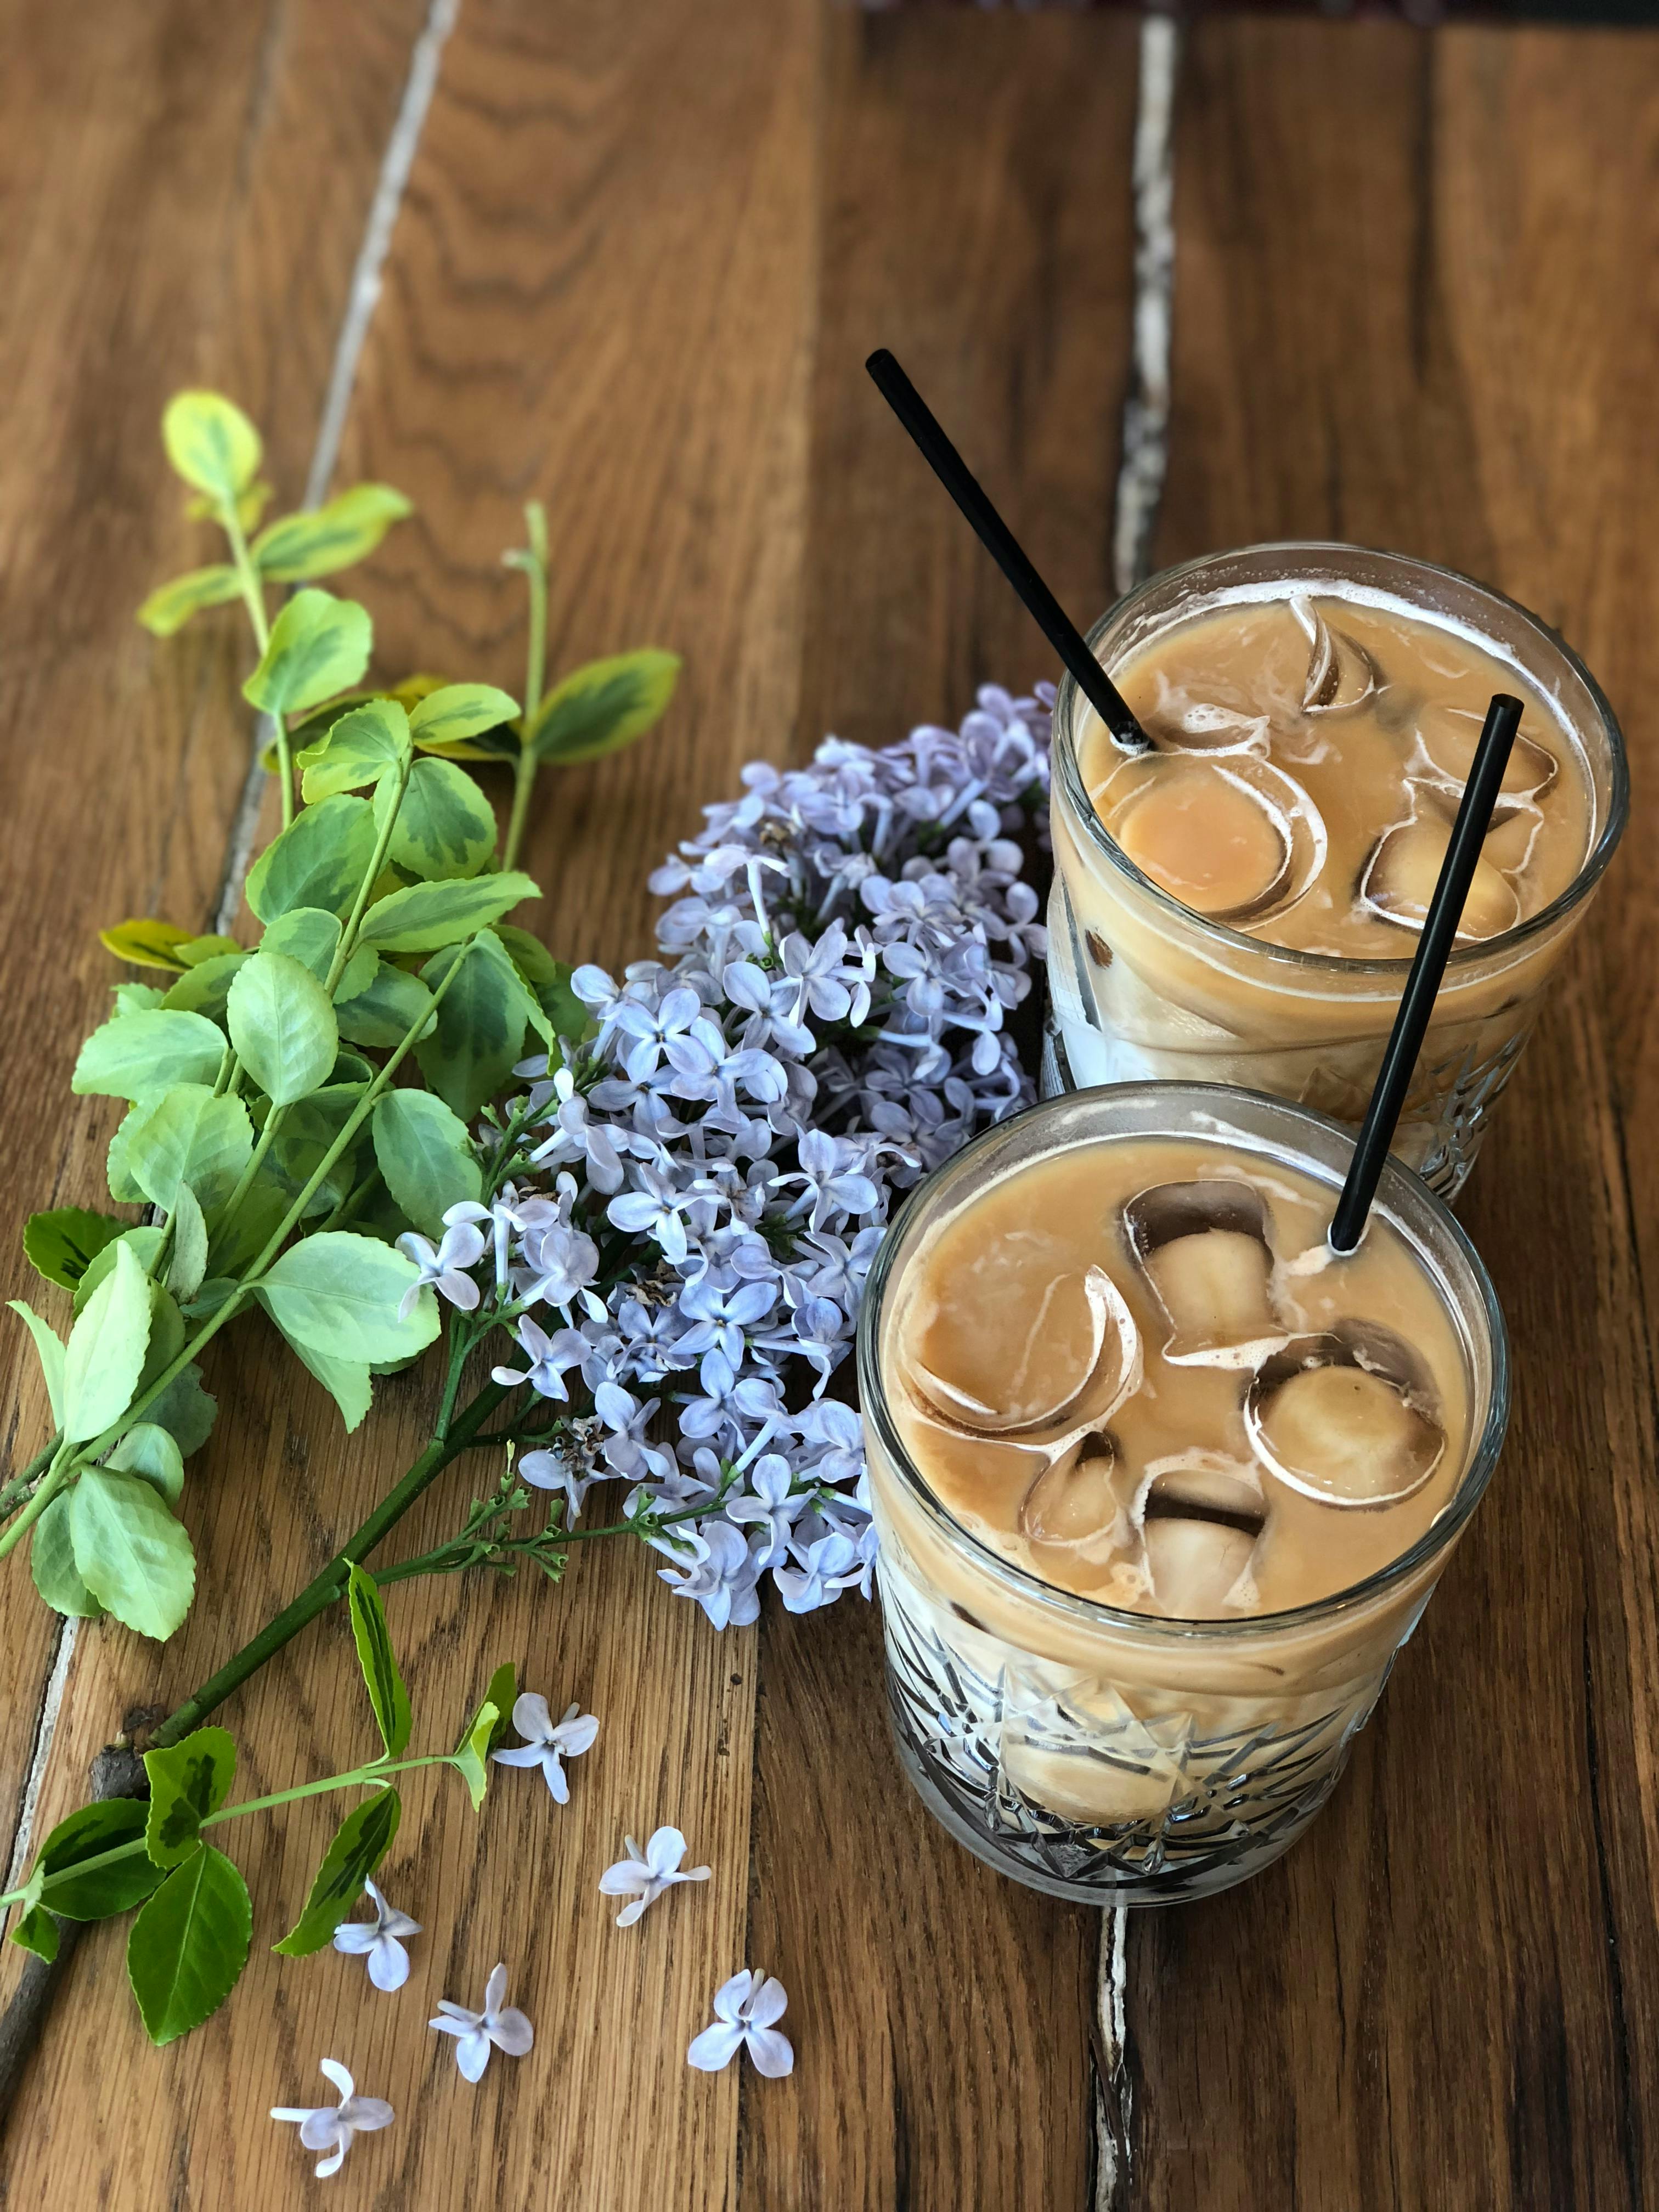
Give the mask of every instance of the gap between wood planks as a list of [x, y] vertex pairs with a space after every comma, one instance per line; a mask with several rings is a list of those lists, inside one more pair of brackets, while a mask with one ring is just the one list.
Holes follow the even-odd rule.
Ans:
[[[333, 474], [360, 361], [380, 289], [384, 264], [437, 80], [442, 52], [459, 16], [460, 0], [430, 0], [423, 27], [412, 48], [408, 78], [380, 168], [337, 339], [307, 479], [303, 504], [308, 509], [322, 503]], [[62, 1618], [49, 1658], [12, 1839], [6, 1887], [18, 1884], [32, 1847], [36, 1812], [55, 1741], [80, 1623], [73, 1615]], [[270, 732], [268, 717], [260, 716], [254, 728], [248, 772], [227, 838], [219, 893], [209, 929], [227, 933], [237, 914], [268, 781], [260, 759]]]
[[[1146, 576], [1167, 469], [1170, 385], [1170, 346], [1175, 262], [1173, 112], [1180, 55], [1180, 29], [1171, 18], [1152, 17], [1142, 24], [1132, 174], [1135, 230], [1132, 350], [1113, 522], [1114, 583], [1119, 593], [1126, 592]], [[1127, 1909], [1116, 1906], [1103, 1912], [1092, 2037], [1095, 2057], [1092, 2212], [1124, 2212], [1133, 2182], [1133, 2080], [1127, 2011]]]

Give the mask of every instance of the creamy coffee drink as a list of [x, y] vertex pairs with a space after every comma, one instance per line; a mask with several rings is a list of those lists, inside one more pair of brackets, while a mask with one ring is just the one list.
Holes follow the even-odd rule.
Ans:
[[1156, 884], [1200, 915], [1281, 945], [1347, 958], [1399, 958], [1423, 924], [1492, 695], [1512, 688], [1522, 699], [1522, 720], [1460, 926], [1464, 942], [1486, 942], [1541, 911], [1565, 890], [1586, 860], [1594, 827], [1594, 794], [1580, 746], [1541, 692], [1471, 638], [1395, 610], [1293, 592], [1284, 598], [1236, 602], [1174, 626], [1118, 665], [1114, 678], [1157, 750], [1128, 760], [1091, 713], [1079, 746], [1084, 781], [1100, 820], [1127, 858]]
[[1337, 1259], [1325, 1240], [1351, 1141], [1333, 1124], [1276, 1101], [1206, 1086], [1136, 1085], [1059, 1098], [978, 1140], [914, 1197], [879, 1255], [861, 1319], [860, 1367], [896, 1735], [912, 1779], [953, 1835], [1002, 1869], [1062, 1896], [1152, 1903], [1226, 1887], [1284, 1850], [1319, 1810], [1493, 1467], [1508, 1393], [1501, 1324], [1480, 1265], [1437, 1200], [1391, 1163], [1358, 1251]]
[[1121, 1607], [1181, 1619], [1235, 1617], [1301, 1607], [1364, 1581], [1426, 1533], [1461, 1475], [1468, 1419], [1462, 1348], [1441, 1292], [1397, 1229], [1378, 1221], [1352, 1256], [1328, 1252], [1329, 1189], [1288, 1165], [1221, 1144], [1151, 1139], [1078, 1146], [1012, 1174], [936, 1231], [913, 1260], [886, 1340], [890, 1401], [911, 1461], [954, 1520], [1042, 1581]]
[[1049, 913], [1050, 1089], [1148, 1078], [1222, 1081], [1272, 1091], [1357, 1124], [1369, 1098], [1491, 696], [1501, 690], [1522, 700], [1521, 728], [1395, 1146], [1443, 1194], [1454, 1194], [1472, 1163], [1489, 1111], [1529, 1032], [1540, 992], [1623, 829], [1628, 782], [1618, 726], [1592, 679], [1558, 638], [1496, 593], [1427, 564], [1341, 546], [1273, 546], [1221, 555], [1155, 578], [1112, 611], [1090, 641], [1153, 742], [1150, 754], [1122, 753], [1067, 677], [1055, 706], [1052, 816], [1056, 872]]

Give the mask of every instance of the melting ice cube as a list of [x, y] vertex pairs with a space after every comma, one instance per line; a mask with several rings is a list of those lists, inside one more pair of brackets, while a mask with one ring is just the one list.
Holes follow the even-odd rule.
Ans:
[[1146, 1575], [1158, 1608], [1176, 1618], [1204, 1618], [1254, 1602], [1250, 1571], [1256, 1542], [1268, 1515], [1260, 1477], [1253, 1468], [1217, 1452], [1195, 1450], [1150, 1462], [1133, 1502], [1130, 1518], [1140, 1531]]
[[1079, 1285], [1087, 1314], [1087, 1344], [1082, 1357], [1056, 1364], [1048, 1355], [1048, 1304], [1060, 1286], [1053, 1285], [1036, 1311], [1012, 1317], [1012, 1325], [1024, 1329], [1023, 1349], [998, 1388], [981, 1382], [982, 1395], [944, 1374], [916, 1354], [908, 1360], [908, 1380], [919, 1407], [938, 1425], [961, 1435], [1012, 1442], [1041, 1438], [1050, 1443], [1104, 1423], [1141, 1382], [1141, 1346], [1133, 1317], [1117, 1287], [1103, 1267], [1091, 1266]]
[[1291, 599], [1291, 611], [1310, 640], [1310, 657], [1301, 705], [1306, 714], [1345, 710], [1364, 703], [1377, 688], [1377, 670], [1369, 653], [1353, 640], [1332, 629], [1311, 599], [1300, 593]]
[[[1388, 830], [1371, 850], [1358, 887], [1358, 900], [1380, 918], [1415, 932], [1422, 929], [1449, 842], [1450, 824], [1426, 816], [1413, 817]], [[1486, 940], [1515, 927], [1520, 919], [1520, 902], [1512, 885], [1497, 866], [1484, 856], [1476, 862], [1458, 931], [1460, 940]]]
[[[1413, 764], [1415, 773], [1461, 791], [1467, 783], [1485, 720], [1480, 713], [1443, 706], [1423, 708], [1416, 721], [1416, 737], [1422, 757]], [[1509, 799], [1537, 799], [1553, 782], [1559, 771], [1558, 761], [1547, 749], [1519, 732], [1515, 738], [1500, 787], [1503, 794]]]
[[1102, 820], [1128, 860], [1146, 876], [1200, 915], [1231, 925], [1258, 921], [1284, 910], [1305, 893], [1323, 868], [1329, 842], [1322, 817], [1303, 787], [1280, 768], [1246, 750], [1164, 750], [1121, 764], [1090, 793]]
[[1174, 1364], [1244, 1369], [1255, 1367], [1289, 1333], [1274, 1302], [1271, 1218], [1263, 1194], [1243, 1182], [1218, 1178], [1150, 1187], [1127, 1202], [1123, 1210], [1126, 1231], [1170, 1330], [1163, 1355]]
[[1409, 1496], [1427, 1482], [1443, 1455], [1446, 1442], [1431, 1382], [1420, 1361], [1402, 1340], [1379, 1325], [1348, 1321], [1325, 1333], [1296, 1339], [1262, 1364], [1246, 1394], [1246, 1428], [1267, 1470], [1301, 1494], [1332, 1506], [1364, 1509], [1384, 1507]]
[[1527, 801], [1510, 803], [1500, 800], [1482, 848], [1482, 859], [1512, 878], [1520, 875], [1528, 865], [1544, 817], [1539, 807]]
[[1233, 1525], [1255, 1537], [1262, 1529], [1267, 1510], [1259, 1474], [1254, 1467], [1219, 1452], [1195, 1449], [1150, 1461], [1135, 1496], [1131, 1516], [1138, 1525], [1165, 1517], [1193, 1517]]
[[1034, 1480], [1021, 1506], [1021, 1531], [1035, 1544], [1060, 1547], [1087, 1559], [1103, 1563], [1130, 1538], [1129, 1522], [1114, 1484], [1120, 1458], [1117, 1439], [1109, 1431], [1090, 1431]]
[[1145, 1553], [1152, 1593], [1159, 1609], [1170, 1617], [1187, 1620], [1215, 1618], [1248, 1601], [1248, 1579], [1255, 1539], [1251, 1534], [1226, 1523], [1181, 1516], [1149, 1519], [1145, 1530]]

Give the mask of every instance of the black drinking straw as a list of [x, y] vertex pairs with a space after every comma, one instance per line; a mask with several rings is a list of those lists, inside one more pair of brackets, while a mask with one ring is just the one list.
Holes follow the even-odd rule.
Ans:
[[1151, 742], [1127, 704], [1035, 568], [891, 352], [883, 348], [870, 355], [866, 364], [869, 374], [1041, 629], [1121, 750], [1136, 755], [1151, 750]]
[[1339, 1257], [1353, 1252], [1360, 1241], [1427, 1027], [1500, 788], [1522, 712], [1521, 701], [1501, 693], [1492, 696], [1431, 902], [1329, 1232], [1328, 1246]]

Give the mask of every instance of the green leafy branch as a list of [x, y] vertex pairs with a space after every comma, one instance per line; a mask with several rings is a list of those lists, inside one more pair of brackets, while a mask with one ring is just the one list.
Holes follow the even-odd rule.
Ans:
[[[407, 1713], [364, 1562], [448, 1465], [482, 1444], [510, 1392], [494, 1381], [464, 1388], [473, 1352], [517, 1311], [506, 1297], [441, 1316], [397, 1239], [441, 1234], [445, 1210], [463, 1199], [489, 1202], [520, 1167], [526, 1108], [503, 1119], [492, 1103], [534, 1038], [575, 1059], [586, 1019], [563, 963], [507, 917], [538, 888], [515, 869], [540, 769], [597, 758], [641, 734], [669, 704], [678, 662], [653, 650], [589, 664], [544, 690], [550, 560], [542, 510], [527, 509], [530, 634], [524, 711], [497, 687], [419, 673], [380, 687], [366, 682], [374, 634], [367, 610], [317, 582], [372, 553], [410, 504], [392, 487], [367, 483], [265, 526], [259, 434], [227, 399], [200, 392], [175, 398], [163, 421], [167, 456], [193, 492], [190, 512], [222, 529], [230, 557], [161, 586], [139, 618], [163, 638], [211, 607], [241, 602], [256, 657], [242, 694], [274, 722], [264, 763], [278, 779], [283, 826], [247, 878], [252, 942], [142, 916], [101, 933], [107, 950], [156, 980], [116, 984], [111, 1016], [82, 1047], [73, 1088], [125, 1103], [106, 1164], [111, 1200], [136, 1218], [69, 1206], [33, 1217], [23, 1237], [30, 1264], [73, 1302], [67, 1332], [20, 1303], [51, 1401], [55, 1432], [0, 1489], [0, 1557], [27, 1538], [35, 1586], [54, 1609], [165, 1637], [182, 1620], [194, 1589], [194, 1555], [178, 1513], [186, 1462], [207, 1443], [216, 1413], [198, 1357], [230, 1322], [259, 1307], [356, 1429], [369, 1410], [375, 1377], [408, 1364], [445, 1328], [446, 1376], [429, 1442], [319, 1571], [156, 1729], [145, 1759], [150, 1804], [115, 1798], [84, 1807], [52, 1832], [22, 1891], [17, 1939], [49, 1958], [60, 1922], [137, 1910], [128, 1950], [131, 1979], [152, 2035], [165, 2041], [215, 2008], [246, 1960], [252, 1909], [240, 1874], [204, 1832], [231, 1819], [336, 1788], [368, 1790], [337, 1835], [301, 1921], [278, 1948], [304, 1950], [325, 1942], [392, 1840], [399, 1804], [389, 1778], [424, 1764], [456, 1765], [477, 1800], [513, 1675], [503, 1668], [455, 1752], [406, 1759]], [[382, 1757], [322, 1782], [228, 1806], [234, 1747], [205, 1720], [309, 1623], [348, 1594], [384, 1737]], [[384, 1571], [383, 1579], [529, 1560], [561, 1572], [568, 1543], [598, 1531], [517, 1533], [499, 1513], [470, 1519], [454, 1543]], [[498, 849], [495, 807], [470, 770], [512, 769], [507, 843]], [[46, 1983], [19, 1998], [38, 2027]], [[295, 587], [272, 615], [267, 594]]]
[[[228, 540], [230, 560], [174, 580], [147, 600], [140, 619], [165, 636], [205, 608], [240, 599], [258, 656], [243, 695], [272, 718], [284, 826], [251, 870], [246, 890], [256, 945], [143, 918], [103, 933], [110, 950], [170, 981], [117, 987], [112, 1016], [82, 1047], [72, 1088], [127, 1103], [107, 1158], [111, 1198], [150, 1210], [140, 1224], [74, 1207], [33, 1218], [24, 1236], [27, 1255], [75, 1301], [68, 1338], [21, 1302], [55, 1416], [56, 1435], [0, 1493], [0, 1558], [27, 1535], [36, 1588], [62, 1613], [115, 1616], [141, 1632], [164, 1638], [182, 1620], [194, 1589], [194, 1554], [177, 1513], [186, 1458], [206, 1441], [215, 1415], [198, 1360], [217, 1332], [257, 1304], [356, 1428], [370, 1407], [374, 1377], [416, 1357], [440, 1331], [437, 1304], [396, 1243], [410, 1230], [436, 1237], [449, 1206], [481, 1196], [484, 1167], [470, 1128], [535, 1036], [549, 1047], [586, 1023], [564, 966], [506, 917], [538, 887], [510, 866], [538, 770], [545, 762], [590, 758], [639, 734], [665, 707], [678, 663], [651, 652], [592, 665], [543, 695], [548, 578], [544, 518], [529, 511], [531, 714], [495, 686], [413, 678], [388, 692], [361, 690], [373, 641], [368, 611], [313, 582], [371, 553], [410, 504], [389, 486], [357, 485], [320, 508], [258, 528], [266, 499], [259, 434], [228, 400], [197, 392], [173, 399], [162, 424], [168, 458]], [[495, 808], [460, 762], [514, 761], [509, 851], [498, 854]], [[300, 586], [270, 619], [266, 591]], [[423, 1088], [398, 1079], [411, 1059]]]
[[370, 1793], [345, 1815], [327, 1847], [295, 1923], [272, 1948], [283, 1956], [306, 1956], [325, 1947], [389, 1852], [401, 1821], [402, 1799], [392, 1778], [428, 1767], [450, 1767], [462, 1778], [475, 1811], [482, 1808], [489, 1782], [488, 1756], [504, 1732], [514, 1700], [516, 1672], [510, 1662], [497, 1668], [453, 1751], [406, 1756], [413, 1725], [410, 1698], [397, 1662], [382, 1601], [374, 1579], [354, 1565], [348, 1590], [354, 1639], [382, 1747], [379, 1755], [343, 1772], [228, 1805], [238, 1760], [234, 1739], [221, 1726], [198, 1727], [175, 1743], [145, 1753], [148, 1801], [114, 1797], [81, 1808], [52, 1830], [23, 1885], [0, 1896], [0, 1908], [18, 1911], [11, 1940], [49, 1961], [58, 1955], [61, 1921], [95, 1922], [137, 1910], [127, 1942], [128, 1978], [150, 2040], [161, 2045], [204, 2022], [228, 1995], [246, 1964], [252, 1941], [253, 1904], [240, 1869], [207, 1835], [227, 1822], [343, 1790]]

